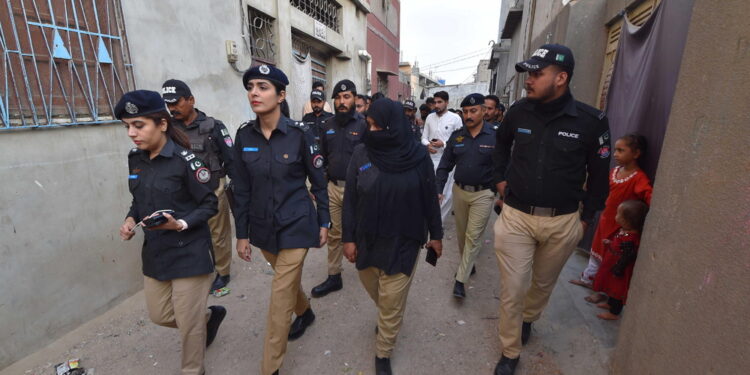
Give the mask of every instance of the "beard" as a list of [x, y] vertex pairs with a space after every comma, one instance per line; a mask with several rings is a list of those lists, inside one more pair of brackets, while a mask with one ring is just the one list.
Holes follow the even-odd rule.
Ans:
[[354, 108], [349, 109], [347, 110], [345, 106], [341, 106], [336, 109], [335, 120], [340, 126], [344, 126], [348, 122], [354, 117], [355, 112]]
[[323, 108], [319, 107], [313, 107], [313, 111], [316, 115], [321, 113], [323, 110]]

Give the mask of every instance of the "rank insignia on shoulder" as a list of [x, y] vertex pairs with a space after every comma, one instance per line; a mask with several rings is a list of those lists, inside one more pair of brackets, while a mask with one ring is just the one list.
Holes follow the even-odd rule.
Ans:
[[199, 160], [195, 160], [191, 163], [190, 164], [190, 168], [195, 171], [201, 168], [202, 167], [204, 167], [204, 164]]
[[320, 155], [315, 155], [313, 158], [312, 163], [314, 168], [318, 169], [323, 167], [324, 161], [323, 157]]
[[180, 154], [183, 156], [187, 156], [189, 152], [187, 150], [183, 150]]
[[132, 148], [129, 152], [131, 154], [138, 152], [139, 149], [136, 147]]
[[229, 136], [229, 133], [227, 129], [226, 128], [222, 128], [221, 131], [222, 136]]
[[195, 176], [198, 182], [202, 183], [206, 183], [210, 181], [211, 177], [211, 173], [208, 168], [204, 167], [201, 167], [196, 170]]
[[359, 171], [362, 172], [372, 167], [372, 164], [369, 162], [359, 167]]

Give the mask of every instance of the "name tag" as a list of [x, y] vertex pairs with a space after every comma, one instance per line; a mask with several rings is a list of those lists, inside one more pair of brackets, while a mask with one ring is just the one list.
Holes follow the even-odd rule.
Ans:
[[518, 128], [517, 131], [519, 133], [528, 134], [532, 134], [532, 131], [529, 129], [522, 128]]
[[574, 139], [578, 139], [580, 138], [580, 134], [568, 131], [559, 131], [558, 134], [558, 136]]
[[333, 129], [329, 129], [326, 133], [327, 134], [335, 134], [335, 131]]
[[456, 148], [463, 147], [466, 145], [462, 143], [458, 143], [460, 144], [455, 144], [454, 147]]
[[259, 148], [255, 147], [244, 147], [243, 150], [243, 152], [258, 152], [259, 150]]
[[138, 178], [140, 176], [138, 175], [129, 175], [128, 178], [130, 180], [134, 180]]
[[360, 173], [361, 172], [366, 170], [370, 168], [373, 165], [370, 163], [368, 163], [364, 165], [359, 168]]
[[494, 148], [494, 145], [481, 145], [480, 143], [479, 147], [482, 148], [492, 148], [490, 149]]

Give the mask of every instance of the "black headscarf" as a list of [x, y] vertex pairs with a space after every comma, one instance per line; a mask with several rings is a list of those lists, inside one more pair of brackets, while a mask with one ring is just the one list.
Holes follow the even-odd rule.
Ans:
[[373, 118], [376, 124], [384, 130], [374, 132], [367, 129], [363, 136], [363, 142], [366, 146], [370, 161], [382, 171], [388, 173], [399, 173], [413, 168], [421, 162], [427, 155], [426, 149], [416, 142], [411, 131], [410, 123], [404, 113], [403, 106], [399, 103], [386, 98], [381, 98], [372, 103], [367, 112], [367, 117]]
[[[403, 111], [402, 105], [387, 98], [383, 98], [373, 102], [368, 109], [367, 116], [373, 119], [384, 130], [376, 131], [366, 130], [363, 137], [369, 160], [380, 172], [370, 194], [365, 202], [361, 228], [366, 235], [391, 238], [397, 236], [423, 241], [426, 231], [426, 214], [429, 210], [430, 202], [425, 200], [427, 197], [436, 201], [437, 197], [434, 186], [434, 176], [431, 163], [425, 148], [414, 139], [407, 119]], [[428, 163], [426, 170], [422, 163]]]

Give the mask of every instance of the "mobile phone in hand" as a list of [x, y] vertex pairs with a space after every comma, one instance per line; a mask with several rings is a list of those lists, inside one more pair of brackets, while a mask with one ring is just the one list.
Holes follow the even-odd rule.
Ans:
[[425, 261], [429, 264], [433, 266], [436, 266], [437, 261], [438, 257], [436, 252], [433, 247], [429, 246], [426, 247], [427, 251], [427, 252]]

